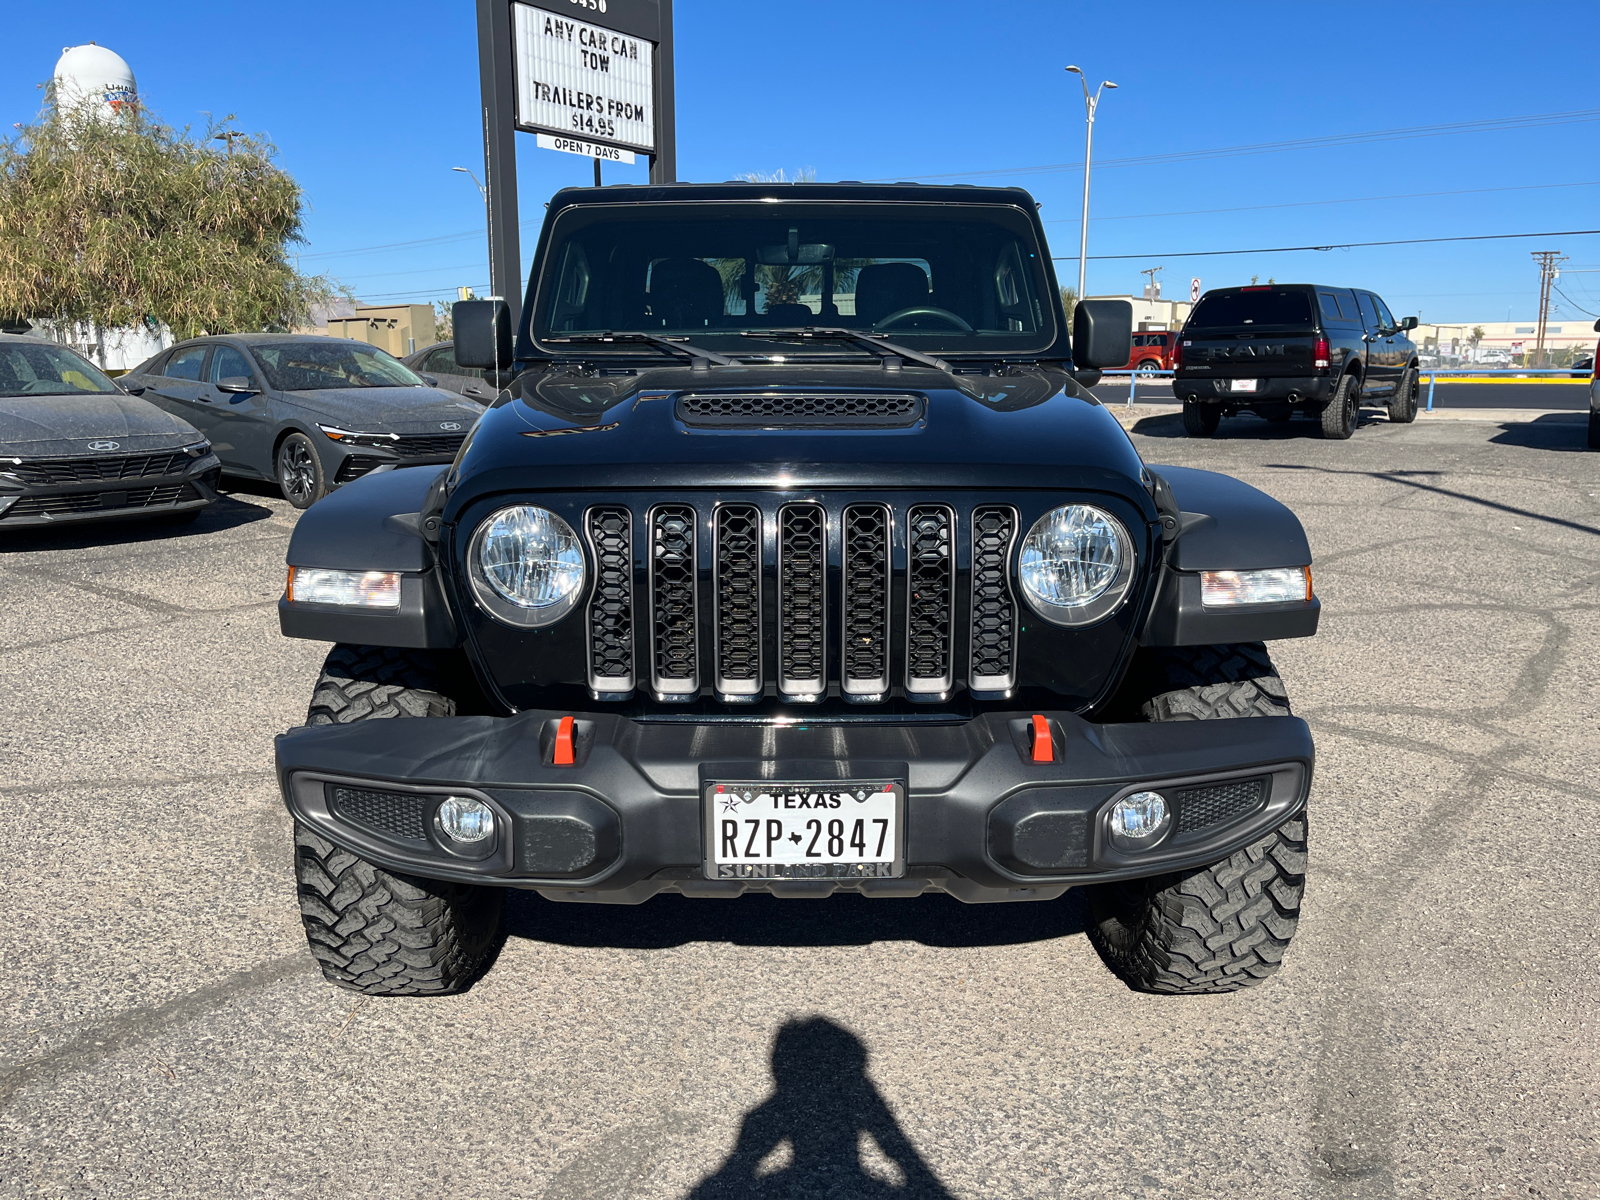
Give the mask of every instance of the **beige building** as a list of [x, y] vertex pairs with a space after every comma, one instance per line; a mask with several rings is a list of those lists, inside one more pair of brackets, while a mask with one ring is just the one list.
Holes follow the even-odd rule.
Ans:
[[1143, 296], [1125, 295], [1088, 296], [1091, 300], [1124, 300], [1131, 303], [1133, 310], [1133, 326], [1136, 331], [1180, 329], [1194, 305], [1186, 300], [1150, 300]]
[[352, 316], [330, 316], [326, 326], [318, 328], [315, 332], [330, 336], [354, 339], [378, 346], [396, 357], [402, 357], [435, 342], [435, 318], [433, 306], [425, 304], [382, 306], [357, 305]]
[[[1457, 356], [1481, 361], [1484, 355], [1519, 357], [1533, 352], [1537, 344], [1537, 322], [1532, 320], [1518, 321], [1486, 321], [1461, 323], [1419, 324], [1411, 337], [1426, 352], [1437, 352], [1441, 357]], [[1591, 319], [1581, 316], [1575, 319], [1563, 318], [1546, 323], [1544, 346], [1547, 352], [1593, 348], [1598, 338]], [[1473, 337], [1477, 330], [1482, 330], [1481, 337]]]

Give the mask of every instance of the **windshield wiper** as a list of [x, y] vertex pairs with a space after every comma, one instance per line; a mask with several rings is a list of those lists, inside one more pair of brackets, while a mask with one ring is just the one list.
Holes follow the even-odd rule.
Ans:
[[689, 344], [686, 340], [669, 338], [643, 331], [599, 331], [601, 332], [576, 334], [563, 337], [547, 337], [542, 340], [554, 344], [641, 343], [681, 353], [692, 360], [692, 369], [702, 370], [708, 369], [704, 364], [714, 363], [720, 365], [741, 365], [738, 360], [719, 353]]
[[947, 372], [952, 369], [946, 361], [862, 332], [844, 328], [822, 327], [798, 327], [787, 329], [743, 331], [742, 337], [774, 340], [823, 341], [850, 341], [866, 347], [880, 355], [886, 370], [897, 369], [901, 358]]

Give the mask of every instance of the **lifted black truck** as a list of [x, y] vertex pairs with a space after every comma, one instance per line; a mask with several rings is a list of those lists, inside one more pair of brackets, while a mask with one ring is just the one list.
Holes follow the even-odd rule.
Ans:
[[1324, 438], [1343, 440], [1353, 435], [1362, 403], [1382, 402], [1392, 423], [1411, 423], [1418, 412], [1418, 350], [1407, 334], [1417, 326], [1416, 317], [1395, 318], [1379, 296], [1367, 290], [1290, 283], [1217, 289], [1203, 295], [1183, 327], [1175, 352], [1173, 391], [1183, 406], [1184, 427], [1191, 437], [1211, 437], [1223, 417], [1250, 410], [1269, 420], [1286, 421], [1299, 411], [1318, 418]]
[[563, 190], [549, 204], [515, 341], [501, 301], [456, 306], [457, 360], [511, 374], [448, 470], [415, 467], [355, 482], [302, 515], [288, 553], [283, 633], [336, 643], [313, 689], [308, 723], [276, 741], [281, 792], [294, 818], [299, 898], [311, 949], [335, 984], [374, 995], [460, 991], [485, 967], [505, 888], [534, 889], [549, 900], [633, 904], [660, 894], [908, 897], [939, 890], [966, 902], [1047, 900], [1087, 888], [1099, 952], [1134, 987], [1171, 993], [1231, 992], [1275, 971], [1297, 925], [1314, 750], [1262, 643], [1315, 633], [1319, 613], [1302, 525], [1274, 499], [1222, 474], [1145, 465], [1118, 423], [1073, 376], [1128, 360], [1131, 316], [1127, 302], [1081, 302], [1070, 339], [1035, 202], [1022, 190], [914, 186], [732, 184]]

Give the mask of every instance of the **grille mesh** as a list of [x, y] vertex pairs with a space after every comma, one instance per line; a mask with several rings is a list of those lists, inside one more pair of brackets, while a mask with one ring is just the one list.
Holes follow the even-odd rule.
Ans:
[[852, 691], [851, 684], [867, 685], [860, 690], [876, 692], [888, 687], [888, 610], [891, 531], [887, 509], [879, 505], [853, 505], [846, 508], [842, 516], [843, 546], [843, 674], [846, 691]]
[[45, 485], [154, 477], [182, 474], [192, 460], [180, 449], [147, 455], [27, 461], [4, 468], [9, 473], [18, 476], [28, 483]]
[[994, 690], [1010, 688], [1015, 680], [1014, 637], [1015, 605], [1009, 578], [1009, 558], [1016, 525], [1016, 514], [1010, 507], [988, 506], [973, 511], [972, 560], [971, 671], [973, 686]]
[[377, 466], [382, 460], [374, 456], [366, 455], [350, 455], [342, 462], [335, 476], [335, 483], [344, 484], [362, 476]]
[[686, 505], [664, 505], [655, 510], [652, 523], [652, 555], [651, 566], [653, 666], [657, 687], [679, 694], [695, 691], [698, 685], [698, 658], [695, 592], [696, 586], [695, 511]]
[[370, 789], [342, 787], [329, 785], [329, 803], [336, 814], [346, 820], [390, 837], [412, 840], [426, 840], [427, 813], [438, 798], [402, 793], [390, 793]]
[[401, 436], [394, 445], [397, 453], [404, 457], [427, 457], [447, 455], [454, 455], [466, 438], [465, 432], [447, 435]]
[[588, 611], [591, 686], [598, 691], [629, 691], [634, 685], [633, 641], [633, 578], [631, 513], [624, 508], [593, 508], [587, 516], [587, 530], [596, 566], [596, 581]]
[[187, 483], [155, 487], [147, 487], [118, 492], [99, 491], [40, 496], [24, 496], [4, 512], [4, 518], [10, 518], [98, 511], [124, 511], [199, 499], [199, 493]]
[[1244, 816], [1259, 809], [1266, 801], [1269, 778], [1261, 777], [1198, 786], [1174, 791], [1173, 798], [1176, 806], [1179, 832], [1188, 832], [1205, 828]]
[[820, 691], [824, 681], [825, 643], [825, 545], [826, 515], [820, 504], [802, 504], [783, 507], [779, 515], [780, 683], [785, 689], [807, 693]]
[[677, 403], [678, 418], [690, 426], [764, 427], [771, 425], [810, 427], [908, 427], [921, 418], [923, 405], [920, 396], [883, 394], [836, 395], [752, 394], [685, 395]]
[[716, 530], [717, 614], [717, 684], [745, 685], [735, 689], [746, 694], [759, 689], [761, 677], [761, 645], [760, 582], [762, 559], [761, 514], [754, 505], [724, 505], [717, 510]]
[[943, 505], [919, 505], [909, 509], [907, 538], [908, 564], [907, 593], [907, 665], [908, 687], [921, 692], [944, 690], [950, 682], [953, 629], [953, 594], [952, 513]]

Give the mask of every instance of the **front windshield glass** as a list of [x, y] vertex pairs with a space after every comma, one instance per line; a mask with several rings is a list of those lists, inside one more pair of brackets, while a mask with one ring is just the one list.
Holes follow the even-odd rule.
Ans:
[[421, 386], [421, 379], [389, 354], [375, 347], [338, 341], [308, 341], [302, 342], [270, 343], [252, 346], [252, 350], [260, 363], [273, 390], [304, 391], [364, 387]]
[[[1038, 352], [1055, 342], [1055, 329], [1041, 249], [1026, 214], [1004, 206], [883, 203], [702, 202], [697, 204], [577, 208], [558, 217], [536, 299], [535, 339], [554, 351], [572, 352], [548, 339], [610, 331], [643, 331], [687, 340], [734, 356], [796, 354], [795, 344], [742, 337], [747, 332], [808, 326], [846, 328], [874, 334], [928, 354]], [[842, 344], [807, 348], [804, 355], [854, 357], [871, 352]]]
[[115, 393], [117, 389], [110, 379], [77, 354], [64, 348], [44, 343], [30, 345], [0, 341], [0, 396], [99, 394]]

